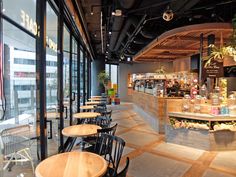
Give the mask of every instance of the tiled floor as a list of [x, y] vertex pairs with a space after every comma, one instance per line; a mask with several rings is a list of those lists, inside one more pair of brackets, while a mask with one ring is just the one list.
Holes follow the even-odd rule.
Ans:
[[[112, 106], [113, 114], [112, 118], [114, 123], [118, 123], [118, 127], [116, 135], [121, 137], [126, 141], [126, 145], [121, 162], [121, 167], [125, 165], [125, 160], [128, 156], [131, 160], [128, 172], [128, 177], [229, 177], [236, 176], [236, 151], [218, 152], [210, 152], [173, 144], [164, 143], [164, 136], [157, 133], [146, 123], [143, 118], [134, 112], [131, 104], [127, 103], [119, 106]], [[33, 176], [29, 165], [27, 164], [21, 166], [20, 164], [12, 168], [11, 176], [8, 172], [4, 177], [16, 176], [23, 177], [19, 172], [23, 169], [24, 177], [28, 177]]]

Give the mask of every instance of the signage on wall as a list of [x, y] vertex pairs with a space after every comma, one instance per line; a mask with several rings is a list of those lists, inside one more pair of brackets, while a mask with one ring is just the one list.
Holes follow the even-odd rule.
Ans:
[[31, 18], [24, 10], [21, 10], [21, 14], [20, 15], [22, 20], [21, 25], [23, 26], [30, 31], [35, 35], [37, 34], [37, 25], [36, 21]]
[[223, 62], [219, 62], [215, 60], [212, 60], [211, 63], [210, 63], [206, 65], [206, 61], [203, 62], [203, 66], [202, 73], [203, 79], [208, 78], [206, 77], [211, 78], [216, 78], [223, 77]]
[[[22, 22], [21, 20], [21, 25], [31, 32], [35, 35], [37, 35], [37, 25], [36, 21], [29, 16], [24, 10], [21, 10], [21, 15], [20, 13], [21, 18]], [[46, 37], [46, 43], [47, 47], [48, 47], [53, 50], [57, 52], [57, 46], [56, 42], [55, 42], [50, 38], [47, 36]]]

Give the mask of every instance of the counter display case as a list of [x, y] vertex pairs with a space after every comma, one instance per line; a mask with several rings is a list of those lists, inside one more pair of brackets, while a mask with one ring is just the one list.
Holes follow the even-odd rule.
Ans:
[[166, 141], [172, 143], [183, 145], [206, 150], [236, 150], [236, 116], [226, 115], [215, 115], [199, 113], [181, 112], [168, 112], [169, 119], [166, 123], [165, 129], [166, 137]]

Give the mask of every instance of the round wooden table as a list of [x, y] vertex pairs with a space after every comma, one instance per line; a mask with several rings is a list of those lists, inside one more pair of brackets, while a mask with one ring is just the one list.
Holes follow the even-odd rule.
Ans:
[[102, 96], [91, 96], [91, 98], [102, 98]]
[[101, 127], [97, 125], [89, 124], [82, 124], [78, 125], [75, 125], [67, 127], [62, 130], [62, 134], [65, 136], [72, 137], [78, 137], [89, 136], [97, 134], [97, 130], [100, 129], [101, 129]]
[[85, 106], [80, 106], [80, 109], [83, 110], [94, 110], [95, 108], [95, 106], [91, 105], [83, 105]]
[[101, 114], [96, 112], [83, 112], [79, 113], [75, 113], [73, 116], [74, 118], [79, 119], [95, 118], [98, 116], [101, 116]]
[[90, 102], [85, 102], [86, 105], [97, 105], [101, 103], [100, 101], [88, 101]]
[[36, 168], [35, 173], [36, 177], [98, 177], [103, 175], [106, 171], [107, 167], [107, 163], [104, 158], [96, 154], [88, 152], [82, 152], [72, 151], [74, 152], [70, 152], [58, 154], [50, 157], [41, 162]]
[[94, 97], [96, 98], [90, 98], [87, 100], [92, 101], [101, 101], [106, 100], [102, 98], [98, 98]]

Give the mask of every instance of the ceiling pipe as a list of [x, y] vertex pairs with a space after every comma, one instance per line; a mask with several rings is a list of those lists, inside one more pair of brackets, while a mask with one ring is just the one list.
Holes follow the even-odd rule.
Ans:
[[143, 28], [140, 32], [140, 33], [144, 38], [153, 39], [157, 36], [156, 35], [147, 31], [144, 29]]
[[[125, 25], [120, 33], [119, 37], [116, 43], [116, 45], [114, 49], [116, 52], [120, 47], [121, 43], [127, 35], [127, 32], [133, 24], [134, 28], [135, 29], [138, 23], [138, 22], [137, 18], [133, 17], [131, 17], [126, 21]], [[129, 35], [128, 36], [129, 38]]]
[[[116, 43], [122, 27], [124, 22], [124, 17], [122, 16], [113, 16], [113, 20], [114, 20], [112, 27], [112, 34], [111, 34], [109, 50], [112, 51], [114, 51], [114, 48]], [[127, 9], [129, 9], [134, 5], [135, 1], [136, 0], [119, 0], [119, 2], [122, 8]]]

